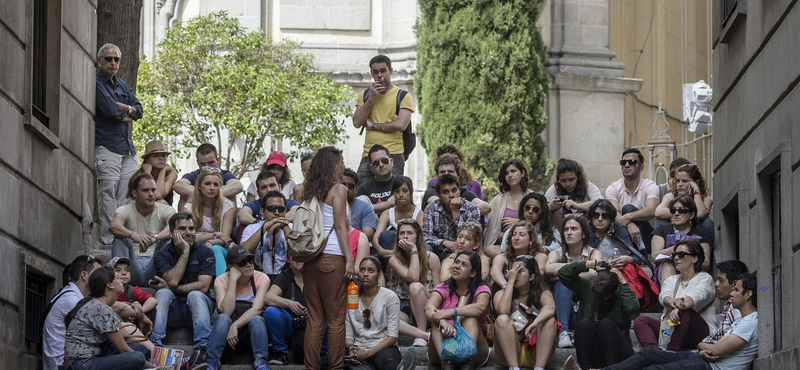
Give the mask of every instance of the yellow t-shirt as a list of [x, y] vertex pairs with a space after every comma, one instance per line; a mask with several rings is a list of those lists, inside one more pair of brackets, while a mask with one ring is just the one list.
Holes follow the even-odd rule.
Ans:
[[[396, 108], [397, 95], [400, 88], [394, 85], [391, 90], [384, 94], [379, 94], [373, 104], [368, 118], [375, 124], [389, 123], [397, 119]], [[387, 148], [391, 154], [402, 154], [404, 150], [402, 135], [402, 131], [392, 132], [385, 132], [366, 130], [365, 142], [362, 156], [366, 157], [371, 147], [375, 144], [380, 144]], [[401, 102], [400, 108], [414, 112], [412, 99], [409, 93], [406, 95]], [[360, 107], [364, 104], [363, 95], [363, 91], [358, 97], [356, 107]]]

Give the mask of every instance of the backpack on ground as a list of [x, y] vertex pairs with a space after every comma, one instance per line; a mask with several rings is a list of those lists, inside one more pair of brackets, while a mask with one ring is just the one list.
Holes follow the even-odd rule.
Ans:
[[[403, 152], [404, 159], [407, 160], [410, 155], [416, 147], [416, 136], [412, 130], [412, 125], [410, 121], [407, 126], [403, 131], [402, 134], [404, 151]], [[402, 101], [408, 92], [406, 90], [400, 89], [397, 94], [396, 107], [396, 115], [399, 115], [400, 106]], [[366, 89], [363, 94], [363, 99], [365, 103], [369, 96], [371, 89]], [[363, 134], [364, 128], [363, 126], [359, 134]]]
[[296, 262], [308, 262], [314, 260], [321, 254], [328, 238], [334, 229], [332, 225], [327, 235], [325, 235], [321, 204], [315, 197], [305, 201], [296, 209], [292, 230], [286, 238], [288, 252]]

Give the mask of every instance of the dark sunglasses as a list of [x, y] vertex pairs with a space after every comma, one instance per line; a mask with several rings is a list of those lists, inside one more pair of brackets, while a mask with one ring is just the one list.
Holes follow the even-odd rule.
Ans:
[[276, 210], [279, 212], [284, 212], [286, 211], [286, 207], [284, 206], [280, 206], [268, 205], [264, 208], [269, 212], [275, 212]]
[[605, 220], [609, 220], [610, 218], [609, 214], [607, 213], [603, 213], [593, 212], [589, 214], [589, 215], [591, 219], [601, 218]]
[[481, 232], [482, 230], [481, 226], [472, 222], [465, 224], [461, 227], [463, 228], [467, 228], [476, 231]]
[[371, 313], [370, 309], [365, 309], [364, 311], [363, 309], [362, 315], [364, 320], [363, 325], [365, 329], [371, 329], [371, 322], [369, 321], [370, 319]]
[[87, 271], [86, 269], [95, 259], [96, 258], [91, 255], [88, 255], [86, 261], [85, 261], [83, 266], [82, 271]]
[[675, 214], [676, 212], [680, 214], [687, 214], [691, 212], [692, 211], [687, 208], [670, 208], [670, 214]]
[[390, 160], [388, 157], [384, 157], [379, 160], [375, 160], [371, 162], [371, 165], [374, 167], [378, 167], [381, 163], [385, 165], [388, 164], [389, 164]]
[[678, 258], [682, 259], [686, 257], [687, 256], [695, 256], [695, 254], [690, 253], [680, 251], [682, 252], [675, 252], [671, 254], [671, 258], [674, 259], [677, 257]]
[[533, 210], [534, 213], [539, 213], [541, 210], [541, 208], [537, 206], [531, 205], [526, 205], [525, 204], [524, 209], [526, 212]]
[[217, 173], [221, 173], [222, 170], [218, 168], [214, 167], [207, 166], [203, 166], [201, 169], [201, 170], [206, 171], [212, 171]]
[[240, 267], [244, 267], [248, 264], [253, 264], [254, 262], [254, 258], [253, 256], [249, 256], [236, 264]]
[[524, 261], [534, 259], [534, 256], [530, 255], [520, 255], [515, 258], [515, 261]]
[[404, 219], [397, 221], [398, 227], [399, 225], [412, 224], [417, 224], [417, 223], [415, 219], [410, 219]]
[[103, 57], [103, 59], [107, 62], [111, 62], [112, 60], [117, 63], [121, 62], [120, 61], [120, 57]]
[[345, 183], [344, 185], [349, 189], [354, 189], [356, 188], [356, 184], [354, 183]]
[[619, 161], [620, 166], [626, 166], [624, 165], [634, 166], [639, 163], [639, 161], [632, 159], [624, 160], [624, 159]]

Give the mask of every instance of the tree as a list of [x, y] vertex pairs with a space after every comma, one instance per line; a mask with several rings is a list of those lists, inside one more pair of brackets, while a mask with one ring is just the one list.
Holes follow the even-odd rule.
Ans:
[[489, 189], [489, 194], [497, 192], [497, 175], [501, 164], [508, 158], [517, 157], [528, 163], [533, 188], [544, 189], [552, 173], [553, 163], [546, 156], [544, 143], [540, 135], [546, 124], [544, 106], [549, 84], [549, 78], [542, 66], [545, 55], [545, 47], [535, 23], [539, 12], [539, 1], [521, 0], [420, 0], [421, 16], [416, 26], [418, 41], [418, 70], [415, 77], [415, 84], [422, 120], [419, 129], [422, 144], [430, 154], [442, 142], [451, 142], [462, 148], [468, 158], [468, 166], [484, 187]]
[[353, 94], [348, 86], [339, 86], [325, 76], [315, 73], [312, 56], [300, 52], [298, 44], [290, 41], [273, 42], [261, 31], [247, 31], [224, 11], [194, 18], [169, 30], [152, 60], [143, 60], [140, 65], [140, 89], [138, 95], [144, 106], [145, 116], [134, 128], [134, 138], [139, 146], [154, 138], [161, 138], [174, 151], [186, 156], [202, 143], [214, 143], [220, 151], [223, 166], [239, 176], [258, 167], [257, 161], [264, 156], [263, 150], [266, 137], [285, 138], [301, 150], [312, 150], [326, 144], [340, 142], [344, 133], [344, 117], [350, 113], [348, 102]]
[[106, 43], [111, 43], [118, 46], [122, 54], [122, 60], [116, 75], [126, 82], [135, 93], [136, 89], [137, 75], [139, 61], [140, 29], [141, 8], [144, 0], [98, 0], [97, 7], [97, 50]]

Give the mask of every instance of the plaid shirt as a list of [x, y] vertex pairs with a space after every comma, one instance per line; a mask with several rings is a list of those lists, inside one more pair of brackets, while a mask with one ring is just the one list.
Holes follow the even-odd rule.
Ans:
[[458, 218], [450, 220], [449, 212], [445, 212], [444, 207], [441, 200], [437, 200], [427, 206], [424, 210], [422, 228], [424, 239], [426, 243], [440, 250], [444, 248], [441, 247], [442, 242], [447, 240], [452, 241], [456, 240], [457, 233], [460, 227], [470, 222], [478, 223], [480, 218], [480, 212], [477, 206], [461, 197], [462, 204]]
[[732, 305], [732, 299], [729, 299], [726, 303], [724, 308], [721, 314], [721, 323], [717, 331], [711, 334], [702, 340], [703, 343], [714, 344], [718, 342], [725, 334], [725, 331], [729, 329], [734, 321], [741, 318], [741, 314], [738, 309], [735, 309]]

